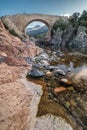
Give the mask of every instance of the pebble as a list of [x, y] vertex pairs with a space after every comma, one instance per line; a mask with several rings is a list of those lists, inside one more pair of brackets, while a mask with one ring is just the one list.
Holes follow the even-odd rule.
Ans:
[[53, 73], [49, 71], [47, 71], [46, 74], [47, 77], [52, 77], [53, 75]]
[[66, 88], [64, 87], [56, 87], [54, 90], [54, 92], [58, 93], [66, 90]]

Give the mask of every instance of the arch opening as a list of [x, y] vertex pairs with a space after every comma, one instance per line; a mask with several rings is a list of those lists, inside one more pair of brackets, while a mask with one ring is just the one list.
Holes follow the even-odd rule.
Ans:
[[25, 34], [28, 35], [30, 36], [28, 37], [33, 37], [37, 39], [43, 38], [47, 36], [48, 35], [50, 31], [50, 27], [48, 23], [42, 20], [36, 19], [37, 20], [33, 20], [28, 23], [25, 28]]

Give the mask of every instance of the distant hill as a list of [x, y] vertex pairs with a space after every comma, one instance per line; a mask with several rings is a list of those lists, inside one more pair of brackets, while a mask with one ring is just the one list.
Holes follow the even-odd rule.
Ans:
[[45, 33], [48, 31], [48, 27], [47, 26], [43, 26], [37, 25], [36, 26], [32, 28], [28, 28], [26, 31], [27, 34], [30, 35], [34, 36], [37, 35]]

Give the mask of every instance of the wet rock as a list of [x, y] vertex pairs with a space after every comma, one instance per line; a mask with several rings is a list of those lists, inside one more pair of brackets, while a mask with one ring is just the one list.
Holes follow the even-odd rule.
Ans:
[[55, 56], [56, 57], [52, 56], [49, 60], [51, 61], [49, 62], [53, 62], [57, 60], [59, 59]]
[[64, 87], [56, 87], [54, 90], [54, 92], [58, 93], [61, 92], [65, 91], [67, 89]]
[[35, 68], [40, 68], [44, 66], [41, 64], [37, 63], [32, 66]]
[[46, 53], [44, 52], [40, 54], [38, 58], [46, 60], [49, 60], [49, 55]]
[[66, 74], [63, 70], [59, 69], [58, 69], [54, 71], [56, 73], [54, 74], [59, 74], [65, 76]]
[[68, 69], [66, 65], [64, 64], [61, 65], [62, 64], [57, 65], [57, 67], [58, 67], [63, 71], [66, 73], [68, 72]]
[[60, 68], [57, 66], [47, 66], [47, 69], [53, 71], [51, 70], [58, 69]]
[[60, 84], [64, 86], [68, 86], [67, 87], [72, 85], [72, 82], [69, 80], [65, 78], [64, 78], [60, 80]]
[[29, 72], [28, 72], [27, 76], [37, 77], [41, 77], [45, 75], [45, 73], [44, 72], [39, 70], [40, 69], [34, 69], [36, 68], [33, 69]]
[[40, 62], [43, 66], [47, 66], [50, 65], [47, 60], [41, 60]]
[[57, 51], [56, 54], [58, 56], [63, 56], [65, 54], [63, 52], [59, 51]]
[[73, 70], [70, 68], [68, 68], [68, 72], [71, 72]]

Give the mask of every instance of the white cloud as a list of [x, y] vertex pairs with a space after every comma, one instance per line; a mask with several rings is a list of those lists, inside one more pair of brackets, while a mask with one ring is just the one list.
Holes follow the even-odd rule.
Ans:
[[37, 25], [43, 26], [46, 25], [42, 22], [36, 21], [34, 21], [30, 23], [27, 27], [28, 28], [32, 28]]
[[61, 14], [61, 16], [70, 17], [70, 14], [68, 13], [66, 14]]

